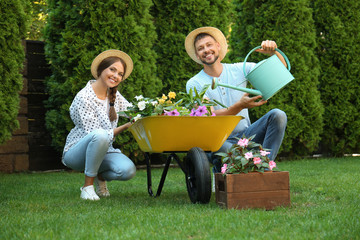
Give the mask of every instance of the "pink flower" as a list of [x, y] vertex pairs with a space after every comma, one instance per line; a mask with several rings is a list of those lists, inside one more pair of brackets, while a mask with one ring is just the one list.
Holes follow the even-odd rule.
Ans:
[[269, 166], [270, 170], [271, 170], [276, 167], [276, 163], [274, 161], [270, 161], [269, 164]]
[[242, 139], [241, 138], [238, 142], [238, 145], [242, 147], [247, 147], [249, 140], [245, 138]]
[[261, 162], [261, 158], [257, 157], [253, 159], [255, 165], [256, 164], [260, 164]]
[[196, 116], [195, 113], [196, 115], [196, 110], [193, 108], [191, 111], [190, 116]]
[[265, 156], [271, 153], [263, 150], [260, 150], [260, 152], [261, 156]]
[[180, 114], [176, 109], [172, 111], [168, 111], [164, 110], [164, 115], [169, 116], [179, 116]]
[[176, 108], [175, 110], [171, 111], [169, 115], [172, 116], [179, 116], [180, 114], [177, 110]]
[[211, 116], [215, 116], [217, 115], [213, 112]]
[[253, 153], [252, 152], [249, 152], [245, 153], [245, 158], [248, 159], [249, 159], [253, 157]]
[[197, 110], [196, 111], [195, 115], [198, 116], [202, 116], [206, 114], [207, 113], [207, 109], [206, 106], [199, 106]]
[[221, 166], [221, 173], [224, 174], [225, 174], [225, 173], [227, 169], [227, 164], [224, 164], [222, 168]]

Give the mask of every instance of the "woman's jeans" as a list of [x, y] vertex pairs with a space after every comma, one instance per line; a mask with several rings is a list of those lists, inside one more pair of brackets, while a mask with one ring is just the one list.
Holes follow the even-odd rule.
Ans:
[[[243, 131], [238, 133], [237, 135], [227, 139], [223, 145], [217, 152], [226, 152], [230, 149], [232, 145], [237, 143], [239, 139], [243, 137], [243, 135], [248, 138], [254, 135], [256, 135], [252, 141], [261, 144], [263, 148], [270, 149], [269, 160], [275, 160], [283, 139], [287, 123], [287, 118], [286, 113], [278, 109], [273, 109], [270, 111], [248, 127], [248, 128]], [[214, 165], [213, 172], [220, 172], [221, 168], [221, 157], [217, 156], [213, 153], [208, 154], [209, 161]]]
[[63, 163], [68, 167], [77, 171], [84, 171], [85, 175], [89, 177], [94, 177], [100, 174], [106, 181], [117, 180], [121, 180], [123, 181], [131, 179], [136, 174], [136, 168], [133, 162], [126, 156], [122, 153], [115, 152], [107, 153], [110, 144], [105, 130], [99, 129], [90, 133], [69, 149], [63, 156]]

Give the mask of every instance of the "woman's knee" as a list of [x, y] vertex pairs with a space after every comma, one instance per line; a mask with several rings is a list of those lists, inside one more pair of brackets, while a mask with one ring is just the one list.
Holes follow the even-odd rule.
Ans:
[[106, 130], [102, 129], [98, 129], [91, 132], [92, 136], [92, 140], [93, 142], [97, 142], [101, 144], [105, 144], [103, 145], [107, 147], [109, 146], [110, 139], [109, 141], [108, 132]]

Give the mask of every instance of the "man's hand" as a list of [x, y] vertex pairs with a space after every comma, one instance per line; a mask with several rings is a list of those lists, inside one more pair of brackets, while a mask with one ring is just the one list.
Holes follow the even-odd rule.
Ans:
[[275, 48], [277, 48], [277, 45], [275, 41], [269, 40], [264, 40], [266, 41], [262, 41], [261, 46], [261, 48], [256, 50], [256, 52], [259, 52], [265, 54], [271, 55], [275, 54]]
[[[240, 104], [242, 108], [246, 108], [250, 109], [251, 108], [260, 106], [266, 103], [267, 103], [267, 101], [262, 99], [262, 96], [258, 95], [260, 96], [249, 97], [249, 93], [245, 93], [239, 101]], [[259, 100], [261, 101], [258, 101]]]

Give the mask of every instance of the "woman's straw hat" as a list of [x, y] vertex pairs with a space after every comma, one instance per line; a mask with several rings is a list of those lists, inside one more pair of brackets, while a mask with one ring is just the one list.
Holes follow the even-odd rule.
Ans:
[[91, 72], [94, 78], [96, 79], [98, 78], [97, 74], [97, 70], [100, 63], [105, 59], [109, 57], [117, 57], [121, 59], [125, 62], [126, 66], [126, 71], [124, 76], [123, 79], [124, 80], [129, 76], [133, 69], [133, 62], [129, 55], [126, 54], [126, 53], [119, 50], [109, 49], [111, 50], [107, 50], [99, 54], [93, 61], [91, 65]]
[[196, 62], [200, 64], [204, 64], [197, 58], [194, 43], [195, 39], [198, 35], [202, 33], [206, 33], [212, 36], [220, 45], [220, 50], [219, 57], [220, 61], [224, 58], [227, 52], [228, 45], [226, 39], [224, 35], [219, 29], [212, 27], [202, 27], [196, 29], [189, 33], [185, 40], [185, 48], [189, 56]]

